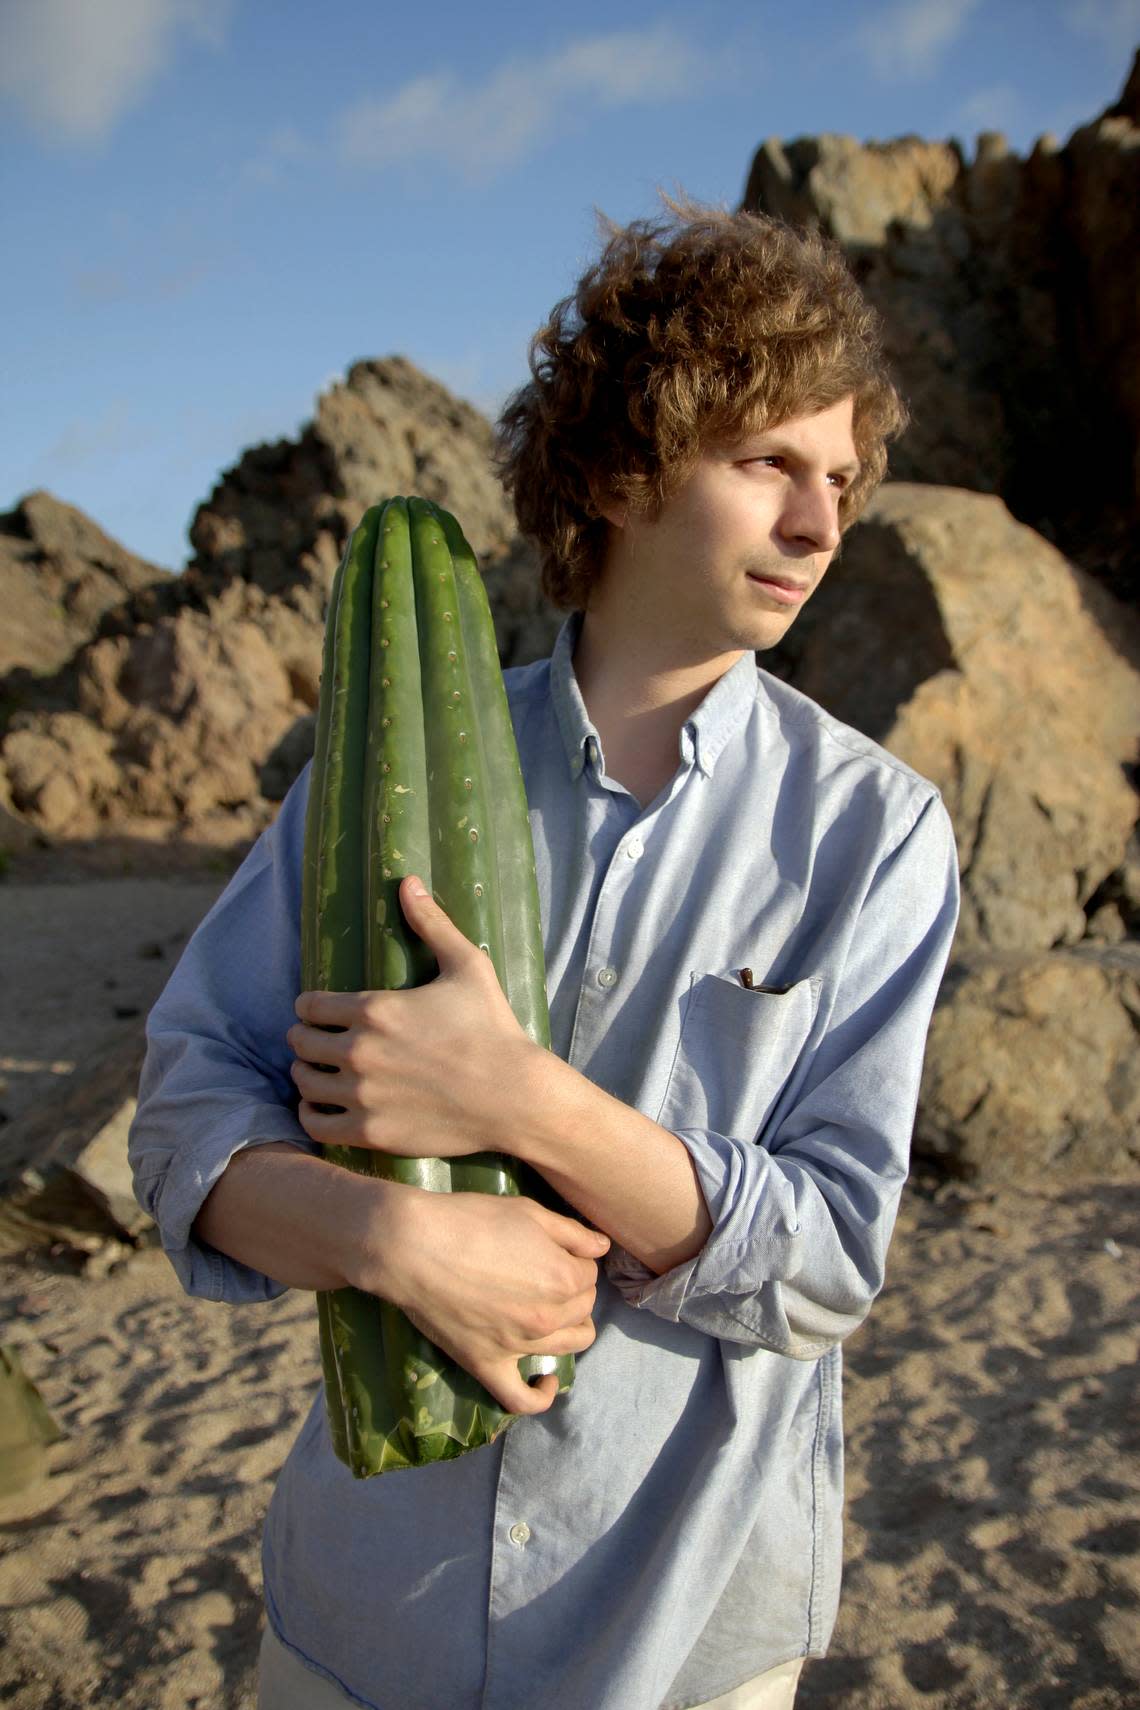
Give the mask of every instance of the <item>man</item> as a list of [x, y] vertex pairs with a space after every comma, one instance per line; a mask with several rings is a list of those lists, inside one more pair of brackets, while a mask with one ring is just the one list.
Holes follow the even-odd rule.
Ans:
[[[333, 1457], [319, 1394], [283, 1469], [266, 1521], [262, 1710], [357, 1703], [383, 1710], [579, 1710], [773, 1710], [791, 1704], [803, 1658], [824, 1653], [836, 1614], [841, 1558], [840, 1346], [877, 1293], [906, 1165], [926, 1028], [957, 916], [954, 841], [936, 790], [904, 765], [756, 667], [754, 653], [781, 639], [879, 478], [902, 411], [878, 356], [874, 322], [834, 248], [762, 219], [671, 203], [672, 220], [612, 228], [602, 256], [533, 341], [531, 382], [510, 401], [500, 426], [500, 468], [553, 599], [571, 610], [550, 659], [505, 674], [536, 844], [554, 1052], [525, 1040], [484, 957], [407, 877], [401, 905], [438, 960], [439, 978], [411, 993], [296, 995], [304, 777], [194, 938], [155, 1011], [132, 1148], [137, 1184], [187, 1290], [236, 1303], [349, 1282], [395, 1301], [522, 1418], [492, 1447], [439, 1466], [357, 1483]], [[325, 1141], [436, 1155], [502, 1148], [536, 1165], [582, 1221], [519, 1200], [433, 1195], [344, 1173], [314, 1154]], [[520, 1382], [518, 1356], [535, 1351], [582, 1353], [571, 1394]]]

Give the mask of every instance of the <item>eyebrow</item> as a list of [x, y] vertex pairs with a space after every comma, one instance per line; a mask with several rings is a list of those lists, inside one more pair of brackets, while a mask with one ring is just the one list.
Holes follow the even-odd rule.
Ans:
[[[745, 439], [742, 443], [747, 446], [763, 442], [763, 449], [755, 452], [756, 456], [784, 456], [798, 462], [805, 461], [803, 452], [792, 445], [762, 430], [758, 434]], [[858, 475], [862, 467], [861, 460], [856, 460], [834, 465], [826, 472], [830, 474]]]

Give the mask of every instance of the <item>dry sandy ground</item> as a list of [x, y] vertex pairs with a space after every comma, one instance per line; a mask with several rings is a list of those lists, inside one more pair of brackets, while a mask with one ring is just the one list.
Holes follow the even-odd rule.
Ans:
[[[893, 1251], [891, 1278], [868, 1323], [847, 1345], [848, 1498], [847, 1565], [842, 1613], [831, 1656], [806, 1669], [798, 1703], [819, 1710], [1129, 1710], [1140, 1701], [1140, 1425], [1135, 1379], [1140, 1271], [1140, 1185], [1092, 1183], [974, 1199], [955, 1190], [907, 1194]], [[0, 1702], [17, 1710], [67, 1710], [118, 1704], [126, 1710], [250, 1710], [260, 1621], [258, 1537], [274, 1478], [319, 1379], [313, 1297], [297, 1294], [241, 1312], [185, 1298], [159, 1251], [145, 1251], [101, 1278], [74, 1276], [36, 1259], [0, 1262], [0, 1323], [69, 1436], [49, 1451], [50, 1475], [33, 1494], [0, 1508]], [[137, 906], [118, 920], [119, 961], [154, 982], [160, 959], [137, 955], [144, 914]], [[111, 892], [105, 889], [86, 914], [92, 936], [113, 935]], [[62, 1028], [75, 1000], [44, 953]], [[155, 893], [151, 900], [166, 937], [181, 930]], [[192, 914], [207, 898], [167, 898]]]
[[226, 872], [177, 880], [126, 877], [63, 882], [0, 882], [0, 1006], [0, 1111], [13, 1120], [39, 1096], [52, 1093], [78, 1064], [118, 1042], [149, 1008], [171, 972], [185, 941], [225, 882]]

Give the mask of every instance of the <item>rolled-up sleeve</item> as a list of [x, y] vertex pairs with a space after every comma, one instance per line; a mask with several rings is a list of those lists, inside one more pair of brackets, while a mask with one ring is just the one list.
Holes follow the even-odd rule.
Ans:
[[234, 1304], [272, 1299], [284, 1292], [283, 1285], [213, 1249], [194, 1235], [192, 1227], [203, 1201], [236, 1152], [250, 1145], [286, 1141], [312, 1153], [317, 1150], [297, 1121], [295, 1089], [289, 1071], [292, 1057], [284, 1035], [295, 1019], [293, 1005], [300, 986], [299, 933], [301, 862], [308, 771], [291, 788], [273, 825], [259, 839], [217, 902], [196, 930], [147, 1021], [147, 1048], [128, 1148], [136, 1198], [157, 1224], [164, 1249], [187, 1293]]
[[906, 835], [887, 853], [869, 883], [819, 1032], [760, 1132], [727, 1134], [701, 1129], [676, 1130], [691, 1157], [714, 1226], [696, 1257], [658, 1277], [618, 1254], [609, 1274], [627, 1302], [718, 1337], [804, 1359], [814, 1359], [860, 1325], [883, 1282], [886, 1254], [905, 1181], [929, 1021], [952, 943], [958, 909], [958, 873], [952, 828], [937, 794], [929, 797]]

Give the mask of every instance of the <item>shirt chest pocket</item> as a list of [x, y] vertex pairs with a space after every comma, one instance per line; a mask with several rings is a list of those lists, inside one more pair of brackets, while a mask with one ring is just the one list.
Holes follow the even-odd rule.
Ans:
[[679, 1040], [657, 1121], [670, 1130], [697, 1128], [751, 1140], [759, 1138], [783, 1090], [795, 1070], [809, 1039], [819, 998], [820, 980], [804, 979], [781, 991], [745, 988], [736, 975], [693, 972], [684, 1001]]

